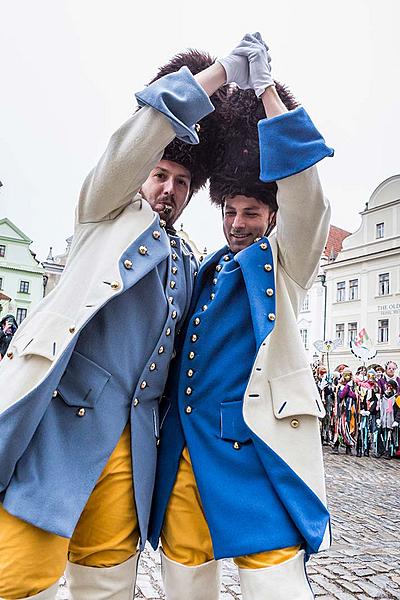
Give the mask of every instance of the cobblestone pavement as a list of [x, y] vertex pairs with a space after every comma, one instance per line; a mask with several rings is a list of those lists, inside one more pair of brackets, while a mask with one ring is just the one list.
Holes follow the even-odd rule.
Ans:
[[[334, 542], [331, 549], [311, 558], [308, 571], [317, 600], [366, 600], [377, 598], [385, 600], [400, 599], [400, 460], [348, 457], [342, 454], [337, 457], [324, 448], [329, 504], [331, 512]], [[138, 589], [137, 598], [143, 600], [164, 600], [160, 581], [158, 553], [147, 551], [142, 555], [137, 585]], [[236, 567], [231, 561], [224, 561], [221, 600], [241, 600]], [[68, 589], [62, 579], [57, 600], [68, 600]]]

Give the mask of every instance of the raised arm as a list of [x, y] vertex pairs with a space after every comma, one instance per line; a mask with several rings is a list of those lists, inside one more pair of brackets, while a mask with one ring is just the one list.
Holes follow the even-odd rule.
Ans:
[[249, 57], [249, 72], [252, 86], [258, 96], [262, 100], [267, 118], [259, 122], [260, 162], [260, 179], [266, 182], [276, 181], [278, 188], [277, 240], [281, 265], [292, 279], [304, 289], [312, 285], [329, 230], [330, 212], [329, 204], [323, 194], [315, 164], [324, 157], [333, 155], [333, 150], [327, 146], [303, 108], [288, 111], [277, 93], [271, 70], [271, 60], [268, 48], [258, 33], [244, 37], [245, 45], [252, 48]]
[[198, 143], [195, 124], [214, 109], [208, 97], [224, 82], [224, 73], [220, 64], [215, 64], [194, 77], [185, 66], [177, 72], [165, 76], [135, 95], [141, 108], [113, 134], [105, 152], [96, 166], [88, 175], [81, 190], [77, 213], [77, 219], [80, 223], [101, 221], [114, 218], [129, 204], [163, 154], [164, 149], [176, 136], [188, 143]]

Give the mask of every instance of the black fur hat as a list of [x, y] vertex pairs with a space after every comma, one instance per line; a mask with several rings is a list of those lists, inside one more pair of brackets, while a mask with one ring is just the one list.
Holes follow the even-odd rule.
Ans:
[[[212, 166], [212, 154], [211, 149], [214, 144], [217, 133], [217, 123], [221, 106], [227, 97], [228, 89], [226, 85], [211, 96], [210, 100], [216, 109], [200, 121], [197, 128], [200, 142], [196, 145], [190, 145], [176, 138], [167, 146], [164, 152], [163, 159], [179, 163], [189, 170], [191, 174], [191, 195], [204, 186], [209, 178]], [[206, 52], [188, 48], [188, 51], [177, 54], [166, 64], [159, 69], [157, 75], [148, 83], [152, 83], [163, 76], [177, 71], [183, 66], [187, 66], [193, 75], [198, 73], [213, 64], [216, 60]]]
[[[219, 111], [217, 129], [217, 134], [214, 138], [213, 151], [212, 171], [210, 177], [210, 196], [212, 203], [222, 206], [225, 199], [237, 195], [243, 195], [257, 198], [275, 210], [277, 209], [276, 197], [277, 187], [276, 182], [264, 183], [259, 179], [260, 169], [260, 160], [257, 122], [266, 117], [262, 101], [258, 99], [253, 90], [243, 90], [236, 88], [232, 88], [229, 93], [229, 98], [222, 105]], [[282, 101], [289, 110], [296, 108], [298, 104], [288, 88], [275, 81], [277, 91]]]

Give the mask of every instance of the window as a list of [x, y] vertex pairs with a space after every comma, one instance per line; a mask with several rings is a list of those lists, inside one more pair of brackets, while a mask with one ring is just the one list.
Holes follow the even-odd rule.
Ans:
[[350, 341], [355, 341], [357, 337], [357, 322], [352, 322], [348, 323], [348, 341], [350, 344]]
[[308, 311], [309, 309], [309, 294], [307, 294], [304, 299], [301, 311]]
[[336, 338], [340, 340], [340, 345], [343, 345], [344, 341], [344, 323], [339, 323], [337, 324], [336, 325], [336, 331], [335, 329], [336, 334]]
[[380, 239], [384, 237], [384, 223], [380, 223], [376, 224], [376, 239]]
[[385, 273], [383, 274], [379, 274], [379, 280], [378, 295], [381, 296], [389, 295], [390, 293], [390, 284], [389, 273]]
[[343, 281], [337, 283], [337, 302], [341, 302], [345, 301], [345, 282]]
[[30, 283], [27, 281], [20, 281], [20, 285], [19, 292], [22, 293], [28, 294], [29, 292]]
[[349, 300], [358, 300], [358, 279], [354, 279], [349, 281]]
[[382, 343], [390, 341], [389, 340], [389, 320], [387, 319], [381, 319], [383, 320], [378, 320], [378, 343]]
[[20, 323], [26, 318], [27, 314], [27, 309], [23, 308], [17, 308], [16, 316], [16, 320], [18, 324], [22, 324]]
[[308, 348], [308, 330], [306, 329], [300, 329], [300, 333], [304, 346], [307, 351]]
[[5, 255], [6, 246], [4, 245], [0, 245], [0, 257], [4, 257]]

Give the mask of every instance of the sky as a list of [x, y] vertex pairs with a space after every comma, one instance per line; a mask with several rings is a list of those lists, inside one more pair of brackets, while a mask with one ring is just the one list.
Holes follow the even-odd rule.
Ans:
[[[335, 156], [320, 163], [319, 171], [325, 192], [332, 204], [332, 223], [350, 231], [358, 230], [361, 220], [359, 215], [375, 188], [387, 178], [400, 173], [400, 69], [400, 0], [337, 0], [333, 2], [318, 0], [252, 1], [243, 3], [209, 0], [198, 2], [141, 2], [130, 0], [23, 0], [3, 4], [0, 25], [0, 180], [4, 183], [0, 193], [0, 218], [8, 217], [33, 240], [32, 249], [40, 260], [44, 260], [51, 245], [55, 254], [63, 252], [66, 238], [72, 234], [74, 209], [83, 179], [100, 157], [113, 131], [132, 114], [135, 106], [134, 93], [142, 88], [171, 56], [190, 47], [204, 49], [216, 56], [226, 56], [246, 32], [260, 31], [270, 47], [274, 77], [287, 84], [308, 112], [330, 146], [335, 147]], [[179, 221], [200, 249], [214, 250], [223, 243], [219, 212], [209, 205], [207, 191], [202, 191], [195, 197]]]

